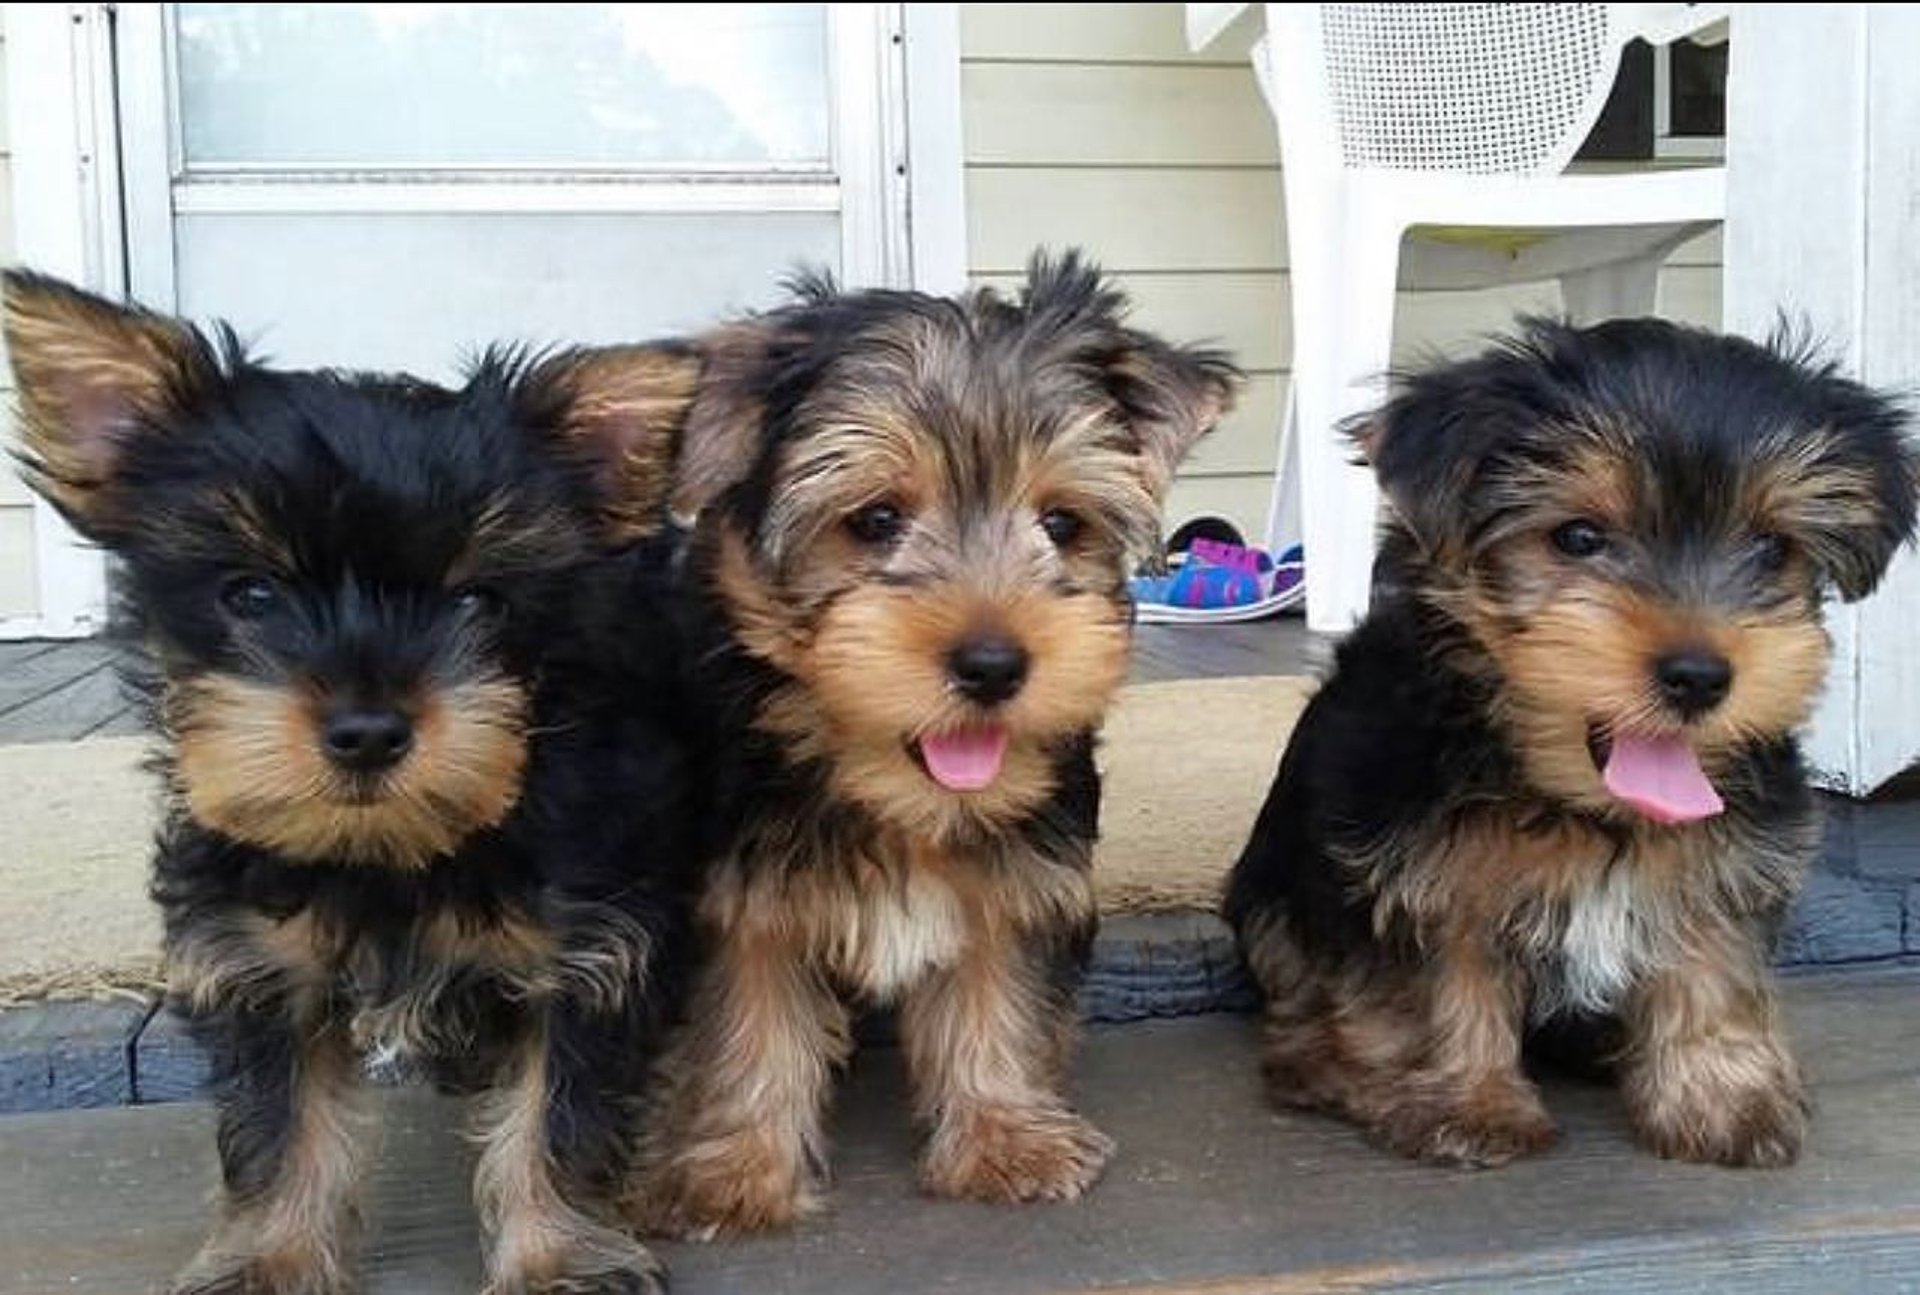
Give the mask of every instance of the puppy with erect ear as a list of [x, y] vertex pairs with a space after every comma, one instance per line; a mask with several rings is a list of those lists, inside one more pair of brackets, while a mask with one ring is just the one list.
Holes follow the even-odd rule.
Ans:
[[1771, 943], [1821, 837], [1795, 738], [1827, 673], [1824, 597], [1863, 598], [1914, 531], [1920, 470], [1902, 407], [1795, 348], [1635, 318], [1582, 329], [1536, 319], [1480, 356], [1413, 374], [1359, 435], [1390, 506], [1370, 614], [1341, 648], [1335, 670], [1303, 716], [1226, 895], [1226, 911], [1267, 1000], [1266, 1071], [1277, 1101], [1339, 1112], [1404, 1154], [1450, 1163], [1493, 1165], [1547, 1146], [1556, 1130], [1519, 1060], [1529, 1030], [1623, 1042], [1598, 1060], [1616, 1065], [1640, 1140], [1665, 1157], [1767, 1166], [1795, 1159], [1806, 1127], [1802, 1080], [1782, 1033], [1766, 963]]
[[658, 1262], [613, 1224], [609, 1190], [623, 1177], [633, 1109], [673, 995], [701, 782], [680, 703], [675, 597], [654, 546], [699, 356], [677, 344], [484, 356], [457, 389], [396, 376], [274, 369], [246, 356], [230, 335], [104, 300], [46, 277], [17, 271], [5, 277], [5, 331], [18, 382], [22, 461], [30, 483], [119, 561], [129, 671], [152, 706], [166, 801], [151, 887], [164, 915], [168, 1002], [210, 1054], [219, 1119], [221, 1210], [207, 1245], [171, 1287], [180, 1294], [330, 1295], [356, 1288], [350, 1255], [364, 1153], [362, 1079], [367, 1070], [422, 1074], [475, 1095], [476, 1195], [488, 1233], [489, 1291], [659, 1291]]
[[981, 290], [954, 300], [889, 290], [841, 294], [820, 278], [802, 280], [791, 305], [723, 327], [703, 341], [707, 369], [686, 422], [675, 511], [699, 514], [691, 562], [718, 629], [706, 694], [726, 701], [722, 806], [698, 912], [709, 951], [685, 1031], [672, 1046], [632, 1201], [637, 1222], [694, 1237], [782, 1226], [818, 1206], [826, 1155], [821, 1122], [832, 1069], [847, 1056], [849, 1002], [897, 1004], [925, 1142], [921, 1180], [935, 1194], [998, 1201], [1074, 1198], [1090, 1187], [1109, 1155], [1109, 1140], [1071, 1110], [1063, 1091], [1077, 985], [1096, 919], [1088, 873], [1098, 798], [1093, 738], [1126, 669], [1130, 620], [1126, 575], [1160, 535], [1160, 506], [1179, 459], [1228, 407], [1238, 375], [1218, 353], [1174, 346], [1127, 324], [1121, 294], [1078, 256], [1036, 259], [1016, 296]]

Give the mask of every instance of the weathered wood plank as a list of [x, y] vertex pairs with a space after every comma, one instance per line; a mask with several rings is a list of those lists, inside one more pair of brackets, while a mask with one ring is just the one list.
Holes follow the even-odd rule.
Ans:
[[127, 1057], [136, 1029], [150, 1011], [146, 1003], [131, 1000], [45, 1004], [0, 1010], [0, 1111], [14, 1112], [121, 1106], [133, 1100]]
[[93, 732], [125, 709], [127, 704], [117, 674], [111, 665], [100, 665], [60, 686], [23, 702], [0, 716], [0, 743], [59, 741], [71, 741]]
[[[1121, 1155], [1088, 1201], [1075, 1205], [1008, 1209], [927, 1201], [915, 1187], [904, 1075], [892, 1049], [861, 1056], [836, 1108], [834, 1213], [788, 1236], [705, 1246], [663, 1245], [679, 1295], [738, 1291], [875, 1295], [911, 1289], [1017, 1295], [1104, 1289], [1241, 1293], [1338, 1288], [1357, 1290], [1563, 1289], [1578, 1280], [1598, 1290], [1687, 1291], [1737, 1278], [1745, 1288], [1815, 1289], [1822, 1262], [1834, 1280], [1823, 1289], [1894, 1289], [1920, 1276], [1920, 1110], [1911, 1099], [1920, 1070], [1909, 1043], [1920, 1025], [1920, 978], [1907, 972], [1791, 979], [1785, 992], [1818, 1102], [1806, 1161], [1791, 1171], [1743, 1172], [1661, 1162], [1632, 1145], [1617, 1096], [1603, 1089], [1550, 1084], [1547, 1104], [1564, 1124], [1563, 1145], [1541, 1158], [1484, 1174], [1439, 1170], [1390, 1157], [1338, 1122], [1265, 1106], [1253, 1062], [1257, 1029], [1247, 1017], [1216, 1016], [1092, 1031], [1075, 1072], [1081, 1107], [1121, 1140]], [[213, 1164], [209, 1112], [198, 1104], [0, 1120], [0, 1286], [19, 1295], [118, 1295], [148, 1288], [188, 1256], [200, 1237]], [[367, 1267], [369, 1294], [449, 1295], [474, 1289], [477, 1245], [465, 1183], [472, 1152], [454, 1133], [457, 1106], [413, 1092], [385, 1096], [388, 1134], [374, 1185]]]
[[43, 642], [24, 642], [8, 645], [10, 655], [0, 658], [0, 717], [13, 712], [23, 705], [110, 664], [113, 650], [97, 642], [67, 642], [56, 645]]

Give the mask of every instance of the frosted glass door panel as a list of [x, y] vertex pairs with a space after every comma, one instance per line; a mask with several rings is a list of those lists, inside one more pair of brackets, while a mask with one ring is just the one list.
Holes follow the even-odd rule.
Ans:
[[826, 172], [830, 156], [827, 14], [820, 4], [395, 4], [181, 4], [173, 13], [180, 152], [186, 173], [238, 168], [276, 170], [569, 169]]
[[835, 267], [840, 249], [839, 219], [832, 213], [685, 215], [532, 215], [191, 215], [178, 218], [176, 240], [180, 310], [193, 318], [226, 317], [276, 363], [408, 370], [426, 378], [444, 379], [457, 371], [459, 358], [494, 340], [532, 343], [629, 341], [705, 327], [726, 313], [769, 305], [780, 297], [779, 281], [801, 264]]

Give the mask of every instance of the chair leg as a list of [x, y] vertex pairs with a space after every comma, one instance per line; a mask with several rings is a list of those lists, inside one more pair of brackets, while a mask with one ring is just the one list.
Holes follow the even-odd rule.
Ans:
[[1565, 309], [1574, 323], [1588, 325], [1609, 319], [1652, 314], [1656, 306], [1659, 273], [1671, 249], [1666, 245], [1634, 258], [1564, 274], [1559, 278]]
[[1275, 468], [1265, 530], [1266, 548], [1276, 557], [1291, 545], [1302, 541], [1298, 422], [1298, 410], [1290, 383], [1281, 414]]
[[1342, 230], [1320, 247], [1303, 247], [1298, 237], [1290, 237], [1294, 330], [1292, 405], [1296, 418], [1302, 528], [1306, 557], [1307, 625], [1316, 632], [1344, 633], [1368, 608], [1379, 496], [1370, 470], [1361, 462], [1342, 428], [1353, 416], [1376, 407], [1384, 396], [1391, 349], [1400, 228], [1359, 226]]

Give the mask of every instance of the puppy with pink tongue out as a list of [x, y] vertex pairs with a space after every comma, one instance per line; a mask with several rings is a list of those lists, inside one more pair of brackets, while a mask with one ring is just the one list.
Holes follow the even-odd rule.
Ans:
[[1612, 796], [1655, 822], [1666, 824], [1692, 822], [1722, 813], [1726, 805], [1705, 775], [1688, 741], [1682, 736], [1650, 737], [1616, 736], [1603, 770], [1603, 784]]
[[717, 840], [698, 910], [710, 951], [685, 1028], [666, 1060], [665, 1093], [631, 1198], [633, 1218], [647, 1229], [698, 1237], [782, 1227], [821, 1206], [827, 1157], [822, 1122], [832, 1071], [848, 1054], [850, 1005], [894, 1004], [924, 1140], [919, 1176], [931, 1194], [998, 1202], [1070, 1200], [1089, 1190], [1112, 1150], [1107, 1138], [1072, 1110], [1064, 1091], [1078, 984], [1097, 919], [1090, 873], [1098, 796], [1093, 737], [1126, 672], [1131, 620], [1127, 572], [1160, 535], [1159, 507], [1179, 458], [1228, 406], [1236, 374], [1218, 353], [1173, 346], [1126, 325], [1122, 296], [1081, 259], [1038, 257], [1017, 294], [980, 290], [955, 299], [803, 283], [796, 302], [703, 338], [706, 369], [684, 432], [681, 506], [699, 514], [691, 561], [721, 628], [702, 693], [723, 700]]
[[1920, 475], [1900, 407], [1803, 354], [1649, 320], [1619, 320], [1584, 330], [1537, 320], [1483, 355], [1413, 375], [1357, 435], [1389, 502], [1370, 613], [1340, 648], [1336, 668], [1303, 715], [1226, 895], [1226, 913], [1266, 998], [1265, 1070], [1276, 1101], [1342, 1114], [1397, 1151], [1434, 1162], [1489, 1166], [1547, 1147], [1557, 1131], [1520, 1061], [1536, 1030], [1618, 1074], [1638, 1138], [1659, 1155], [1729, 1164], [1774, 1166], [1797, 1156], [1806, 1122], [1802, 1085], [1775, 1008], [1767, 955], [1821, 837], [1795, 737], [1826, 674], [1823, 599], [1864, 597], [1913, 530]]

